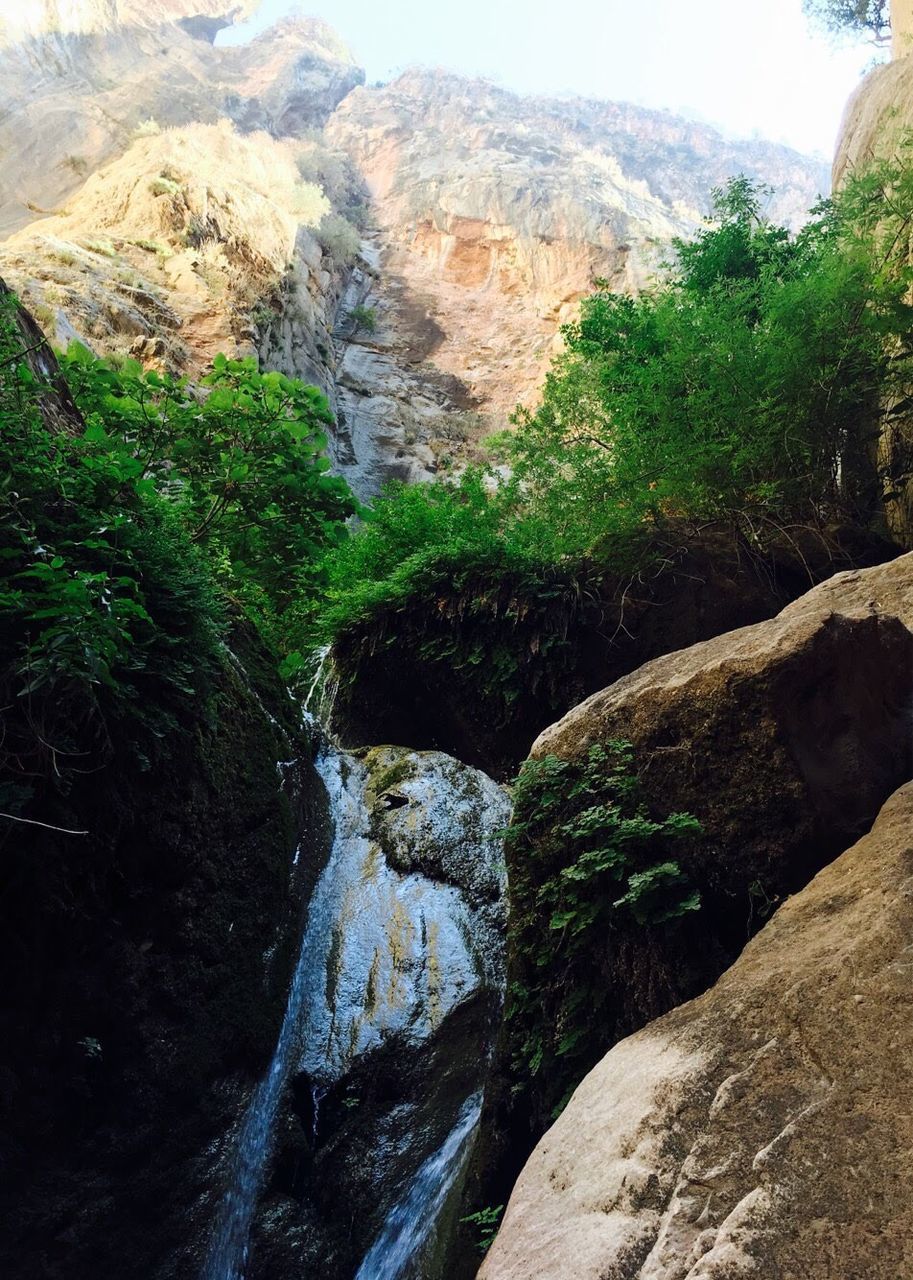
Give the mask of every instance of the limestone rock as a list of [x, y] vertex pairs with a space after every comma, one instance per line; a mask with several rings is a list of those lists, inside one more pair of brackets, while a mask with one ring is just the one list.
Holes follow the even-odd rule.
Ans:
[[713, 989], [616, 1046], [580, 1086], [564, 1113], [540, 1142], [515, 1189], [500, 1233], [480, 1273], [480, 1280], [770, 1280], [801, 1276], [805, 1280], [899, 1280], [913, 1274], [913, 1124], [908, 1103], [913, 1085], [913, 1024], [909, 958], [913, 951], [913, 785], [906, 785], [885, 806], [872, 831], [785, 905]]
[[[367, 180], [379, 222], [383, 279], [395, 284], [394, 314], [405, 297], [420, 312], [430, 348], [426, 360], [437, 372], [459, 380], [463, 402], [453, 407], [481, 412], [502, 428], [518, 400], [528, 404], [537, 395], [562, 322], [573, 318], [577, 304], [600, 276], [620, 290], [637, 288], [650, 277], [674, 236], [689, 234], [707, 212], [711, 188], [739, 171], [764, 179], [779, 190], [773, 215], [797, 223], [829, 181], [823, 168], [779, 146], [727, 142], [711, 129], [662, 113], [609, 102], [525, 98], [486, 83], [440, 72], [411, 70], [386, 87], [358, 89], [342, 103], [327, 127], [334, 142], [348, 150]], [[471, 439], [492, 424], [468, 426]]]
[[[145, 6], [136, 1], [112, 23], [90, 25], [85, 35], [64, 25], [61, 32], [0, 47], [0, 149], [3, 177], [0, 187], [0, 233], [6, 234], [40, 215], [64, 211], [68, 200], [91, 173], [126, 150], [132, 138], [152, 121], [161, 129], [229, 118], [246, 131], [261, 129], [279, 137], [321, 125], [346, 94], [365, 77], [344, 45], [320, 19], [287, 19], [243, 46], [213, 47], [209, 28], [196, 26], [183, 15], [216, 13], [222, 5], [163, 2]], [[140, 9], [148, 15], [143, 23], [131, 20]]]
[[[875, 69], [862, 82], [847, 104], [840, 132], [833, 170], [834, 188], [839, 189], [853, 174], [862, 173], [875, 162], [895, 158], [900, 141], [913, 129], [913, 60], [910, 43], [913, 26], [913, 7], [908, 0], [896, 1], [891, 10], [894, 38], [894, 60]], [[907, 547], [913, 546], [913, 420], [908, 409], [897, 414], [888, 414], [882, 418], [876, 456], [888, 526], [897, 541]], [[908, 231], [898, 236], [894, 251], [899, 266], [907, 266], [913, 259], [913, 244]]]
[[258, 0], [67, 0], [62, 4], [57, 0], [19, 0], [15, 12], [0, 14], [0, 48], [27, 40], [50, 36], [86, 35], [115, 30], [119, 26], [152, 26], [181, 21], [205, 23], [207, 31], [213, 34], [221, 28], [251, 16], [258, 6]]

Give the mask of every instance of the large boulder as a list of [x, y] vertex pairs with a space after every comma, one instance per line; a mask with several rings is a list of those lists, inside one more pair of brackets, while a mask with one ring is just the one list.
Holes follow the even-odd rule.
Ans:
[[909, 970], [913, 948], [913, 785], [906, 785], [888, 801], [871, 833], [786, 903], [715, 988], [615, 1047], [578, 1089], [571, 1103], [534, 1152], [515, 1189], [500, 1233], [479, 1275], [486, 1280], [759, 1280], [897, 1279], [913, 1274], [913, 1124], [909, 1104], [913, 1083], [913, 998]]
[[[485, 1156], [505, 1182], [529, 1149], [581, 1078], [615, 1042], [707, 988], [730, 965], [776, 907], [867, 831], [886, 798], [913, 775], [913, 554], [879, 568], [837, 575], [771, 619], [654, 660], [586, 701], [538, 738], [532, 756], [557, 760], [569, 798], [539, 819], [537, 792], [525, 796], [514, 815], [515, 835], [506, 845], [511, 892], [508, 1017], [499, 1062], [499, 1088], [489, 1132], [500, 1135], [502, 1152]], [[642, 854], [638, 872], [673, 861], [682, 874], [647, 920], [616, 904], [622, 892], [613, 867], [593, 876], [585, 887], [586, 901], [596, 912], [595, 922], [569, 939], [555, 928], [549, 892], [582, 851], [573, 824], [587, 806], [613, 804], [612, 743], [629, 742], [645, 808], [659, 822], [675, 812], [691, 813], [701, 822], [701, 833], [684, 840], [657, 840]], [[593, 747], [607, 752], [607, 791], [591, 758]], [[700, 909], [675, 914], [684, 895], [700, 894]], [[483, 1202], [504, 1192], [496, 1177]]]

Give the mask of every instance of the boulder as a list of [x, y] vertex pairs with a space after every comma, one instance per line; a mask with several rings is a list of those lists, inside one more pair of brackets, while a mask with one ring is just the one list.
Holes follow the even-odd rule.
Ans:
[[[913, 774], [913, 554], [878, 568], [836, 575], [770, 619], [656, 659], [585, 701], [537, 739], [532, 755], [568, 761], [588, 799], [565, 805], [536, 826], [535, 793], [514, 814], [519, 836], [506, 845], [511, 896], [508, 954], [508, 1017], [500, 1060], [508, 1148], [522, 1158], [584, 1075], [615, 1042], [707, 988], [730, 965], [776, 907], [869, 829], [882, 803]], [[674, 862], [682, 877], [646, 920], [612, 906], [623, 891], [609, 870], [585, 887], [600, 922], [570, 948], [543, 906], [543, 892], [579, 854], [558, 836], [582, 804], [606, 804], [588, 764], [589, 749], [629, 741], [645, 807], [656, 820], [684, 811], [699, 819], [700, 835], [657, 843], [642, 853], [637, 871]], [[677, 913], [676, 904], [688, 894], [700, 894], [700, 909]], [[533, 815], [532, 835], [521, 834]]]
[[742, 1277], [815, 1280], [893, 1280], [913, 1274], [913, 1124], [909, 1104], [913, 1083], [913, 991], [910, 981], [913, 930], [913, 783], [899, 790], [884, 807], [872, 831], [785, 904], [713, 989], [616, 1046], [580, 1086], [566, 1110], [536, 1148], [515, 1189], [501, 1231], [479, 1275], [484, 1280], [738, 1280]]

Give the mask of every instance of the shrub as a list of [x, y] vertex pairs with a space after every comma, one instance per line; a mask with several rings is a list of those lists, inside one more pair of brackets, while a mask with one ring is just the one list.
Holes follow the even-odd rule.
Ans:
[[360, 237], [355, 227], [344, 217], [338, 214], [327, 214], [322, 218], [315, 234], [322, 248], [337, 262], [342, 265], [349, 265], [357, 256], [360, 244]]
[[[700, 895], [690, 886], [672, 850], [674, 845], [701, 832], [699, 822], [689, 814], [671, 813], [659, 819], [649, 814], [643, 800], [631, 744], [620, 739], [592, 746], [581, 761], [565, 761], [552, 756], [525, 762], [514, 788], [514, 815], [506, 834], [511, 875], [511, 945], [518, 962], [508, 1004], [516, 1056], [515, 1069], [521, 1080], [537, 1074], [546, 1063], [549, 1076], [575, 1084], [604, 1046], [599, 1033], [600, 1014], [606, 1004], [606, 983], [593, 969], [594, 958], [612, 934], [634, 927], [657, 926], [700, 909]], [[610, 1009], [602, 1020], [611, 1021]]]
[[359, 305], [350, 310], [350, 318], [356, 331], [360, 329], [370, 334], [376, 332], [377, 322], [376, 308]]

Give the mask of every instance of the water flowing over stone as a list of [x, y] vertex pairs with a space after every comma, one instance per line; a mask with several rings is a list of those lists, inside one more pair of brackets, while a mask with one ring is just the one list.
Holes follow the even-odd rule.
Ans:
[[469, 1098], [460, 1113], [457, 1123], [440, 1149], [420, 1167], [402, 1200], [391, 1211], [380, 1234], [368, 1253], [356, 1276], [356, 1280], [399, 1280], [431, 1235], [436, 1221], [468, 1158], [470, 1142], [481, 1116], [482, 1094], [476, 1094]]
[[[382, 747], [348, 756], [327, 743], [316, 765], [328, 795], [334, 830], [331, 852], [312, 895], [286, 1013], [269, 1072], [254, 1092], [240, 1129], [228, 1184], [201, 1280], [242, 1280], [246, 1273], [250, 1236], [271, 1166], [278, 1118], [294, 1080], [308, 1083], [311, 1115], [300, 1120], [312, 1153], [324, 1139], [325, 1106], [360, 1061], [394, 1045], [397, 1054], [422, 1053], [444, 1026], [482, 997], [498, 1005], [503, 994], [505, 874], [498, 834], [509, 818], [507, 794], [486, 776], [440, 754]], [[376, 1238], [363, 1263], [363, 1278], [402, 1276], [411, 1256], [433, 1235], [436, 1218], [458, 1178], [481, 1107], [481, 1093], [465, 1090], [456, 1101], [445, 1090], [431, 1125], [417, 1103], [398, 1106], [394, 1119], [380, 1115], [376, 1126], [384, 1135], [374, 1218], [366, 1217]], [[472, 1090], [481, 1087], [490, 1049], [482, 1019], [473, 1023]]]

